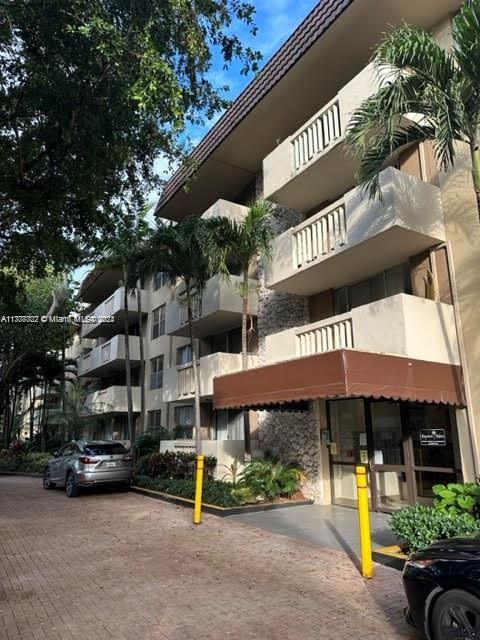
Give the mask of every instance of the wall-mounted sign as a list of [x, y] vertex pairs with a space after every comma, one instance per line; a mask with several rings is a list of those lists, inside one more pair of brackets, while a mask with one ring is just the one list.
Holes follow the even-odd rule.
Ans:
[[446, 433], [445, 429], [420, 429], [420, 442], [421, 446], [428, 447], [433, 447], [446, 446]]
[[331, 441], [330, 434], [330, 430], [328, 429], [322, 429], [321, 432], [321, 440], [322, 444], [327, 445], [329, 445]]
[[368, 462], [368, 450], [364, 449], [361, 449], [359, 453], [360, 453], [360, 463], [363, 464], [367, 464]]

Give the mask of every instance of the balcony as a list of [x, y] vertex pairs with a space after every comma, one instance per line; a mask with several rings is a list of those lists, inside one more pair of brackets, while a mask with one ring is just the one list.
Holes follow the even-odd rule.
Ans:
[[205, 219], [216, 217], [225, 217], [233, 221], [240, 222], [245, 218], [249, 210], [246, 206], [222, 199], [219, 199], [200, 216]]
[[355, 281], [405, 261], [411, 256], [446, 240], [440, 192], [437, 187], [390, 167], [380, 174], [382, 198], [373, 201], [359, 188], [351, 190], [339, 200], [301, 223], [276, 237], [273, 246], [273, 258], [267, 269], [267, 287], [280, 291], [303, 295], [310, 295]]
[[453, 306], [405, 294], [399, 294], [352, 309], [349, 313], [343, 314], [305, 326], [289, 329], [266, 337], [266, 362], [270, 364], [340, 349], [348, 349], [408, 357], [414, 359], [456, 365], [460, 365]]
[[[238, 288], [242, 280], [242, 276], [231, 276], [229, 283], [219, 276], [215, 276], [208, 281], [205, 288], [200, 296], [194, 296], [193, 305], [193, 314], [195, 322], [195, 336], [199, 338], [223, 332], [237, 327], [241, 323], [242, 301]], [[171, 335], [188, 337], [187, 310], [183, 295], [181, 294], [171, 303], [167, 305], [166, 314], [166, 333]], [[250, 313], [256, 316], [257, 308], [257, 294], [253, 292], [250, 296]], [[249, 279], [250, 286], [254, 288], [257, 284], [255, 279]]]
[[[85, 410], [85, 414], [98, 414], [121, 413], [127, 413], [128, 409], [127, 404], [127, 386], [111, 386], [105, 389], [96, 391], [91, 393], [86, 396], [84, 404]], [[133, 412], [140, 412], [140, 387], [132, 387]]]
[[[119, 287], [112, 295], [95, 308], [88, 314], [97, 321], [89, 323], [82, 323], [81, 336], [83, 338], [109, 337], [124, 329], [125, 310], [124, 303], [124, 287]], [[128, 322], [130, 324], [136, 320], [138, 316], [136, 294], [128, 295]], [[146, 301], [146, 292], [142, 290], [142, 300]]]
[[[213, 380], [215, 377], [242, 370], [242, 358], [241, 354], [235, 354], [218, 352], [200, 358], [198, 366], [199, 370], [200, 394], [202, 398], [208, 398], [213, 396]], [[194, 388], [193, 365], [181, 365], [165, 370], [163, 388], [163, 398], [165, 402], [172, 402], [190, 399], [194, 397]], [[248, 367], [251, 368], [257, 366], [258, 362], [257, 356], [248, 355]]]
[[[120, 334], [115, 336], [110, 340], [96, 347], [79, 359], [78, 364], [78, 376], [101, 377], [116, 371], [120, 371], [125, 369], [125, 337]], [[131, 367], [140, 364], [139, 344], [139, 340], [138, 336], [129, 336], [130, 354]]]
[[333, 195], [346, 191], [351, 184], [355, 168], [355, 161], [345, 150], [345, 133], [352, 113], [367, 98], [377, 91], [378, 84], [374, 76], [373, 64], [370, 64], [356, 76], [327, 104], [299, 129], [280, 144], [263, 160], [264, 197], [301, 212], [306, 212]]

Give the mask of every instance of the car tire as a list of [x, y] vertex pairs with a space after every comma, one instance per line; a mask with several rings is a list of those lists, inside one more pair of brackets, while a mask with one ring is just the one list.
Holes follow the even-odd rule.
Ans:
[[452, 639], [456, 637], [455, 630], [458, 629], [458, 638], [470, 639], [474, 640], [478, 635], [478, 631], [480, 628], [480, 599], [479, 599], [467, 592], [459, 589], [452, 589], [441, 595], [436, 601], [433, 607], [431, 617], [430, 624], [432, 640], [441, 640]]
[[55, 489], [56, 485], [55, 483], [51, 481], [50, 475], [50, 471], [47, 467], [44, 471], [43, 478], [43, 488], [46, 490], [51, 490]]
[[67, 497], [71, 498], [79, 496], [80, 490], [78, 486], [75, 481], [75, 478], [73, 472], [70, 472], [67, 474], [65, 488]]

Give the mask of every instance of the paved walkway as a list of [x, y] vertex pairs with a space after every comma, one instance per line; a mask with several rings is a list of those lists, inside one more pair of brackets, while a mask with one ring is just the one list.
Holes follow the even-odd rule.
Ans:
[[[338, 506], [310, 505], [232, 516], [230, 518], [273, 532], [287, 535], [294, 538], [344, 551], [353, 559], [359, 558], [360, 552], [360, 545], [358, 531], [358, 513], [355, 509]], [[395, 544], [395, 540], [388, 526], [390, 515], [379, 513], [371, 513], [371, 526], [373, 547], [385, 546]]]
[[201, 527], [191, 525], [191, 511], [134, 494], [96, 493], [69, 500], [63, 492], [41, 490], [39, 480], [24, 477], [2, 476], [0, 484], [0, 638], [8, 640], [65, 640], [86, 638], [124, 640], [223, 640], [227, 638], [269, 640], [349, 640], [360, 637], [388, 640], [413, 637], [402, 619], [401, 609], [404, 604], [399, 572], [379, 566], [375, 580], [364, 582], [345, 553], [260, 530], [237, 521], [206, 515]]

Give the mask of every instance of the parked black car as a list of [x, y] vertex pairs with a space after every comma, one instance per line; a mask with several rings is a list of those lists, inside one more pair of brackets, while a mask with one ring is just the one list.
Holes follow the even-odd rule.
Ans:
[[409, 606], [406, 611], [407, 620], [430, 640], [480, 640], [480, 536], [453, 538], [437, 542], [426, 548], [411, 555], [405, 565], [403, 572], [403, 582]]

